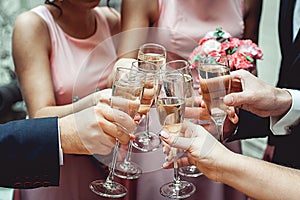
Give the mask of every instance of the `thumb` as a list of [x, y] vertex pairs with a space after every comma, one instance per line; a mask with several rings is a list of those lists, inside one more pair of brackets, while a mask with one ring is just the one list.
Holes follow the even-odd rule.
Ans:
[[246, 103], [249, 103], [249, 98], [247, 96], [245, 92], [239, 92], [237, 93], [231, 93], [225, 96], [223, 100], [224, 104], [228, 106], [231, 106], [238, 107]]
[[160, 134], [162, 140], [172, 147], [181, 149], [185, 150], [189, 150], [191, 147], [195, 138], [187, 138], [178, 136], [173, 134], [169, 134], [165, 131], [161, 131]]

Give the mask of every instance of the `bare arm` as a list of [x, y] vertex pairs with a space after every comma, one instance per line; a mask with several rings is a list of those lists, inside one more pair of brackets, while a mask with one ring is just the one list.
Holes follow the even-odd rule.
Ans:
[[[220, 143], [209, 133], [201, 126], [189, 122], [184, 124], [182, 132], [183, 132], [184, 137], [179, 137], [165, 133], [162, 133], [162, 139], [168, 144], [188, 151], [188, 157], [184, 157], [179, 160], [180, 165], [188, 165], [192, 164], [197, 166], [209, 179], [227, 184], [233, 187], [247, 195], [255, 199], [298, 199], [300, 194], [300, 171], [295, 169], [285, 167], [239, 154], [232, 152]], [[169, 168], [173, 164], [170, 162], [164, 164], [164, 168]]]
[[[254, 43], [258, 44], [259, 36], [259, 30], [260, 22], [262, 7], [262, 1], [264, 0], [244, 0], [244, 20], [245, 26], [243, 39], [251, 39]], [[251, 71], [252, 74], [257, 75], [257, 71], [256, 68]], [[256, 61], [255, 64], [256, 66]]]
[[109, 7], [100, 7], [100, 8], [103, 12], [105, 15], [108, 22], [108, 24], [110, 28], [111, 35], [114, 35], [119, 33], [121, 29], [121, 25], [120, 14], [118, 11], [113, 8]]
[[52, 109], [56, 104], [53, 89], [50, 70], [50, 57], [51, 47], [49, 35], [47, 27], [43, 20], [34, 13], [32, 12], [25, 12], [16, 19], [13, 35], [13, 55], [16, 71], [20, 84], [21, 89], [28, 111], [30, 117], [51, 116], [61, 116], [66, 114], [68, 109], [61, 111], [61, 113], [53, 112], [55, 113], [48, 113], [54, 111]]
[[244, 36], [245, 39], [251, 39], [253, 42], [258, 43], [259, 35], [259, 28], [261, 15], [262, 7], [262, 0], [244, 0], [244, 21], [245, 25]]
[[13, 56], [17, 75], [19, 80], [22, 93], [28, 112], [30, 118], [40, 117], [55, 116], [61, 117], [79, 111], [96, 104], [102, 93], [107, 93], [107, 91], [94, 93], [94, 95], [90, 95], [79, 101], [73, 104], [69, 104], [57, 107], [54, 92], [53, 83], [51, 78], [50, 65], [51, 44], [48, 29], [46, 23], [38, 16], [32, 12], [25, 12], [18, 17], [15, 23], [13, 34]]
[[[152, 0], [151, 2], [147, 0], [123, 0], [121, 7], [121, 33], [118, 37], [119, 40], [118, 45], [118, 53], [119, 61], [115, 64], [113, 72], [114, 72], [117, 67], [122, 65], [126, 67], [131, 66], [132, 60], [137, 58], [138, 48], [146, 41], [148, 33], [148, 28], [155, 19], [159, 16], [158, 9], [158, 0]], [[108, 79], [108, 87], [111, 87], [114, 75], [112, 72]]]
[[152, 0], [151, 2], [148, 0], [122, 0], [121, 20], [121, 30], [122, 32], [120, 44], [118, 50], [119, 57], [123, 57], [136, 58], [137, 50], [141, 44], [145, 42], [147, 37], [148, 29], [147, 29], [151, 24], [159, 16], [158, 9], [158, 0]]
[[[255, 199], [298, 199], [300, 194], [300, 171], [295, 169], [285, 167], [264, 161], [241, 155], [230, 152], [232, 155], [229, 156], [230, 160], [223, 160], [224, 163], [220, 163], [221, 166], [217, 168], [222, 174], [220, 177], [219, 181], [232, 186], [251, 197]], [[226, 162], [231, 164], [228, 166], [226, 166]]]

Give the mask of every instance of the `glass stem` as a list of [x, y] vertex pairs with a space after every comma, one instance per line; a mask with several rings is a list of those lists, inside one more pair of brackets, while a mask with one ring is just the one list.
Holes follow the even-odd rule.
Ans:
[[128, 150], [126, 156], [124, 160], [124, 164], [128, 165], [129, 163], [130, 165], [131, 159], [132, 149], [132, 145], [133, 143], [131, 139], [128, 146]]
[[175, 187], [176, 190], [179, 190], [180, 183], [180, 179], [179, 170], [177, 159], [177, 148], [172, 148], [172, 152], [174, 157], [174, 176], [173, 183]]
[[114, 175], [116, 164], [117, 158], [117, 154], [120, 142], [119, 144], [119, 140], [117, 140], [115, 146], [114, 145], [113, 155], [112, 162], [112, 166], [110, 167], [109, 174], [106, 179], [105, 184], [106, 185], [111, 185], [114, 180]]
[[150, 136], [149, 131], [149, 121], [150, 117], [149, 119], [150, 113], [149, 115], [150, 109], [146, 114], [145, 119], [146, 117], [145, 122], [145, 135], [148, 140]]
[[217, 122], [216, 125], [218, 134], [218, 138], [217, 139], [222, 143], [224, 140], [223, 130], [224, 124], [224, 120], [220, 122]]

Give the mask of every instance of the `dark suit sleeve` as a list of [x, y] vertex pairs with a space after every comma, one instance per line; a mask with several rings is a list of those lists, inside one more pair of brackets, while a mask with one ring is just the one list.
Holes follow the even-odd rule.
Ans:
[[0, 174], [0, 186], [4, 187], [25, 188], [33, 188], [47, 186], [58, 186], [59, 182], [59, 161], [58, 138], [58, 118], [43, 118], [41, 119], [33, 119], [14, 121], [0, 125], [0, 157], [1, 161]]
[[247, 111], [241, 109], [239, 113], [239, 119], [238, 128], [236, 134], [228, 138], [228, 142], [235, 140], [242, 139], [256, 138], [261, 137], [265, 137], [271, 134], [269, 117], [265, 118], [260, 117]]

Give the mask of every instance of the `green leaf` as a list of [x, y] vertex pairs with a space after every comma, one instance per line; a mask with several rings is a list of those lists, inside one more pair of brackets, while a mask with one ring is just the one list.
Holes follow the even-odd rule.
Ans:
[[252, 57], [247, 55], [243, 53], [241, 53], [246, 59], [247, 60], [252, 63], [254, 60]]
[[193, 58], [193, 62], [197, 62], [200, 61], [200, 56], [198, 55]]
[[238, 48], [236, 47], [232, 49], [227, 49], [226, 53], [227, 51], [227, 54], [231, 54], [230, 55], [234, 53]]
[[217, 29], [216, 27], [216, 30], [213, 34], [213, 36], [215, 36], [217, 41], [221, 43], [226, 41], [228, 39], [223, 38], [223, 36], [225, 33], [224, 31], [223, 33], [222, 27], [218, 27]]

